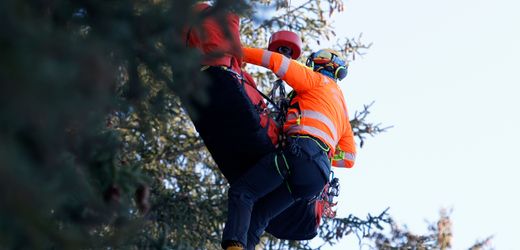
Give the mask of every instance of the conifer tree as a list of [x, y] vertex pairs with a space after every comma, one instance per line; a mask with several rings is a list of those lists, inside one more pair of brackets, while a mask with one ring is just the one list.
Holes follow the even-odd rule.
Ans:
[[[2, 0], [0, 6], [0, 249], [219, 249], [220, 238], [226, 216], [226, 182], [208, 153], [185, 112], [191, 103], [179, 103], [182, 97], [205, 99], [205, 79], [197, 79], [201, 56], [196, 50], [188, 49], [180, 35], [187, 26], [200, 24], [202, 16], [192, 16], [189, 10], [196, 0], [134, 0], [130, 1], [80, 0], [76, 1], [54, 0]], [[343, 9], [342, 0], [302, 1], [299, 5], [288, 7], [288, 0], [265, 1], [261, 0], [242, 1], [220, 0], [214, 3], [216, 16], [232, 9], [242, 16], [242, 41], [249, 46], [264, 47], [270, 34], [280, 29], [290, 29], [300, 34], [305, 43], [335, 36], [328, 16]], [[357, 231], [367, 230], [389, 221], [385, 212], [379, 216], [361, 220], [354, 216], [329, 220], [322, 224], [319, 237], [327, 244], [332, 244], [344, 236]], [[359, 140], [385, 130], [367, 121], [368, 106], [351, 120]], [[262, 242], [267, 249], [310, 249], [309, 243], [281, 241], [267, 236]], [[338, 48], [352, 58], [368, 46], [355, 39], [339, 39]], [[255, 18], [265, 6], [273, 6], [278, 10], [274, 16], [260, 21]], [[273, 76], [258, 72], [257, 79], [264, 87], [272, 80]]]

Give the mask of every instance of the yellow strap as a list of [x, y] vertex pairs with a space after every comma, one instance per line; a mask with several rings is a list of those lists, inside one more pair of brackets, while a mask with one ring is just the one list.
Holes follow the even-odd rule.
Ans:
[[283, 176], [279, 168], [278, 163], [278, 154], [276, 154], [275, 157], [274, 162], [275, 160], [275, 166], [277, 171], [282, 178], [283, 178]]
[[[282, 174], [279, 168], [278, 163], [278, 154], [276, 154], [274, 159], [275, 163], [276, 169], [281, 177], [283, 178], [286, 186], [290, 194], [291, 193], [292, 195], [292, 191], [289, 184], [287, 180]], [[290, 173], [289, 165], [288, 164], [284, 154], [282, 152], [282, 156], [289, 175]]]
[[328, 146], [324, 147], [323, 148], [322, 143], [324, 144], [323, 142], [321, 143], [319, 142], [314, 138], [310, 136], [304, 135], [300, 135], [294, 136], [294, 135], [291, 137], [297, 137], [309, 139], [313, 140], [320, 148], [326, 152], [329, 152], [330, 148]]

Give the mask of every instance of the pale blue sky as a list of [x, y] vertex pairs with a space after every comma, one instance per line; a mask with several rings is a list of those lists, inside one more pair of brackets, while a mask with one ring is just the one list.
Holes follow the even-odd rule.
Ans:
[[[334, 16], [336, 31], [339, 36], [356, 36], [363, 31], [365, 41], [375, 43], [367, 55], [351, 64], [350, 75], [341, 82], [351, 113], [374, 100], [370, 120], [396, 126], [388, 132], [368, 140], [359, 152], [355, 169], [335, 171], [341, 178], [340, 216], [352, 213], [359, 216], [378, 213], [388, 207], [392, 216], [400, 223], [419, 233], [426, 231], [427, 222], [438, 218], [438, 210], [443, 207], [454, 208], [452, 215], [454, 234], [453, 249], [465, 249], [478, 239], [495, 234], [493, 245], [498, 249], [517, 249], [520, 203], [517, 193], [520, 189], [520, 100], [520, 13], [520, 2], [512, 0], [443, 0], [433, 1], [411, 0], [347, 0], [344, 12]], [[351, 237], [332, 249], [352, 249], [357, 239]]]

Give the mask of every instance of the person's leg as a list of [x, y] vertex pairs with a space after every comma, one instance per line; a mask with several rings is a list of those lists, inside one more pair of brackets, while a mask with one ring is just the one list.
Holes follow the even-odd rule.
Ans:
[[327, 181], [322, 172], [322, 165], [327, 163], [327, 156], [325, 152], [319, 148], [314, 141], [307, 139], [300, 139], [294, 141], [290, 140], [291, 146], [283, 150], [290, 169], [290, 174], [287, 176], [291, 194], [285, 184], [281, 186], [260, 200], [256, 203], [252, 214], [248, 234], [247, 249], [253, 249], [258, 242], [261, 235], [267, 226], [269, 221], [290, 206], [294, 201], [294, 199], [310, 199], [320, 193]]
[[228, 218], [224, 229], [222, 241], [223, 248], [230, 241], [237, 241], [246, 246], [247, 242], [247, 233], [249, 228], [252, 210], [255, 202], [259, 199], [283, 184], [283, 178], [277, 170], [274, 163], [276, 151], [264, 157], [242, 177], [232, 184], [228, 192]]
[[285, 184], [283, 184], [273, 191], [256, 202], [253, 208], [250, 224], [247, 236], [247, 249], [254, 249], [259, 242], [261, 236], [268, 224], [270, 220], [276, 216], [290, 206], [294, 201], [294, 199]]

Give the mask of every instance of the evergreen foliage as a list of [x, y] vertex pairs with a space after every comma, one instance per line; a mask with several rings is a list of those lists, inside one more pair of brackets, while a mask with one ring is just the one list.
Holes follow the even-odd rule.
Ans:
[[[184, 111], [191, 104], [179, 102], [180, 97], [205, 98], [204, 79], [198, 79], [200, 53], [186, 47], [180, 35], [187, 26], [200, 24], [201, 17], [191, 15], [189, 10], [195, 0], [71, 1], [59, 0], [2, 0], [0, 6], [0, 249], [219, 249], [220, 236], [226, 216], [226, 181], [219, 172]], [[291, 28], [308, 41], [334, 35], [327, 16], [344, 8], [341, 0], [304, 1], [296, 7], [286, 8], [288, 1], [276, 0], [270, 5], [279, 9], [275, 16], [261, 21], [254, 18], [268, 1], [243, 1], [219, 0], [211, 15], [221, 16], [224, 11], [233, 9], [243, 15], [242, 39], [245, 44], [264, 48], [269, 35], [280, 28]], [[387, 221], [385, 213], [365, 221], [352, 217], [324, 222], [320, 236], [327, 244], [332, 244], [343, 236], [359, 230], [366, 230]], [[310, 249], [309, 242], [286, 242], [267, 237], [262, 242], [268, 249]], [[364, 120], [366, 116], [360, 115], [353, 120], [359, 136], [385, 131]], [[352, 57], [366, 46], [353, 39], [347, 39], [339, 47]], [[265, 85], [272, 77], [258, 71], [257, 78]]]

